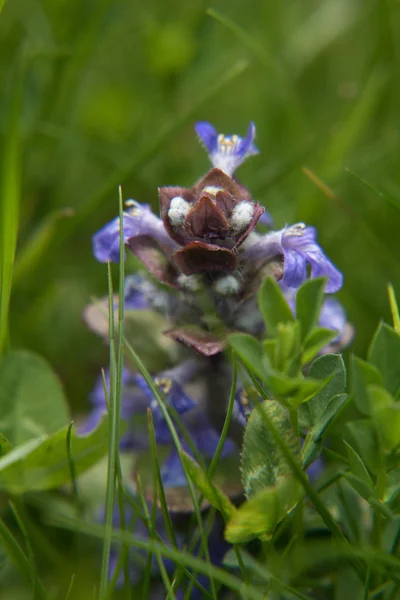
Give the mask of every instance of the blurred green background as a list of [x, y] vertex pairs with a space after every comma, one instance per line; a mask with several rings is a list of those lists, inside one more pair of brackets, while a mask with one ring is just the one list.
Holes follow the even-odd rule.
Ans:
[[[356, 328], [355, 351], [364, 356], [368, 340], [382, 315], [389, 320], [386, 284], [390, 280], [400, 294], [399, 244], [400, 168], [399, 153], [400, 73], [400, 3], [396, 0], [299, 0], [229, 2], [221, 0], [211, 4], [198, 0], [132, 2], [128, 0], [8, 0], [0, 17], [1, 152], [5, 155], [8, 146], [7, 127], [12, 110], [18, 110], [21, 153], [20, 222], [10, 325], [12, 346], [32, 349], [46, 356], [64, 381], [73, 409], [83, 411], [98, 368], [107, 363], [107, 349], [82, 323], [81, 312], [92, 297], [106, 294], [106, 267], [96, 262], [91, 253], [91, 235], [117, 213], [117, 184], [122, 183], [124, 196], [157, 206], [157, 186], [172, 184], [191, 185], [210, 165], [192, 130], [195, 120], [209, 120], [222, 132], [244, 134], [251, 119], [256, 123], [260, 155], [248, 161], [237, 174], [272, 214], [278, 227], [301, 220], [318, 227], [320, 244], [345, 275], [345, 285], [339, 296]], [[345, 168], [374, 186], [371, 190]], [[18, 85], [22, 85], [21, 107], [18, 103]]]

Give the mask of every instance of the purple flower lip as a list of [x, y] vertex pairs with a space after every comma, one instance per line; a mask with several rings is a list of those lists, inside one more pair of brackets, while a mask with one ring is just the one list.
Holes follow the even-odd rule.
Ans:
[[243, 138], [235, 134], [229, 135], [219, 134], [211, 124], [207, 122], [199, 122], [195, 124], [195, 129], [200, 141], [207, 151], [213, 166], [218, 168], [228, 175], [231, 176], [239, 165], [248, 157], [260, 153], [254, 144], [256, 129], [254, 123], [249, 124], [247, 135]]
[[343, 275], [326, 256], [316, 241], [316, 231], [314, 227], [307, 226], [301, 222], [290, 227], [286, 227], [279, 231], [271, 232], [256, 239], [254, 243], [249, 243], [242, 251], [242, 261], [254, 261], [261, 264], [275, 256], [283, 256], [283, 275], [280, 283], [286, 287], [298, 288], [309, 277], [307, 269], [311, 268], [310, 277], [327, 277], [327, 282], [325, 290], [328, 294], [336, 292], [343, 286]]

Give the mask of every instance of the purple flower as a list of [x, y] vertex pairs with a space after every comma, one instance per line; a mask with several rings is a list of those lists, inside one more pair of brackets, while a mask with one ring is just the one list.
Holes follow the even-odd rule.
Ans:
[[[298, 288], [309, 277], [327, 277], [325, 292], [332, 293], [337, 291], [342, 287], [343, 277], [340, 272], [326, 256], [316, 241], [316, 231], [314, 227], [307, 226], [302, 223], [296, 224], [276, 232], [272, 232], [247, 242], [243, 250], [242, 257], [248, 261], [267, 261], [278, 255], [283, 256], [283, 275], [280, 283], [285, 287]], [[307, 274], [310, 267], [310, 275]]]
[[[123, 237], [124, 245], [130, 239], [140, 235], [149, 236], [162, 245], [175, 246], [165, 230], [162, 221], [153, 213], [147, 204], [140, 204], [135, 201], [131, 200], [127, 203], [129, 210], [123, 213]], [[117, 217], [107, 224], [93, 236], [93, 251], [94, 255], [98, 261], [103, 262], [111, 261], [115, 262], [119, 262], [119, 245], [120, 219]]]
[[322, 458], [318, 457], [315, 461], [311, 463], [307, 469], [307, 474], [309, 478], [312, 482], [318, 479], [324, 469], [324, 462]]
[[[224, 557], [231, 546], [224, 540], [223, 531], [223, 524], [220, 518], [216, 517], [207, 536], [208, 551], [211, 563], [217, 566], [221, 565]], [[140, 511], [133, 508], [137, 500], [132, 496], [129, 503], [124, 504], [124, 516], [128, 531], [132, 532], [136, 537], [146, 541], [150, 539], [149, 529], [145, 522], [137, 515]], [[190, 525], [191, 515], [172, 514], [171, 518], [174, 529], [174, 539], [179, 550], [187, 549], [195, 533]], [[129, 547], [129, 570], [130, 584], [135, 585], [139, 584], [145, 572], [148, 555], [146, 551], [133, 546]], [[162, 512], [157, 509], [155, 521], [155, 535], [153, 539], [160, 540], [169, 548], [170, 542]], [[120, 544], [112, 544], [109, 567], [109, 578], [113, 577], [120, 559]], [[150, 572], [153, 584], [160, 578], [159, 564], [156, 555], [152, 555]], [[180, 566], [170, 558], [162, 558], [163, 565], [168, 575], [172, 576]], [[183, 577], [182, 583], [176, 591], [176, 597], [183, 600], [190, 581]], [[121, 528], [120, 508], [115, 507], [113, 515], [113, 528]], [[206, 575], [196, 574], [195, 578], [207, 590], [210, 586], [210, 581]], [[200, 600], [203, 596], [202, 592], [194, 585], [190, 596], [191, 600]], [[202, 548], [201, 542], [197, 542], [192, 550], [193, 556], [201, 556]], [[116, 586], [121, 587], [124, 583], [124, 573], [122, 568], [117, 577]], [[104, 521], [104, 510], [98, 519]]]
[[[134, 415], [144, 413], [148, 404], [146, 397], [137, 385], [131, 373], [124, 367], [122, 375], [123, 392], [122, 397], [121, 418], [129, 424], [130, 424]], [[101, 374], [97, 379], [93, 390], [90, 395], [90, 401], [93, 407], [86, 419], [79, 429], [79, 434], [86, 434], [93, 430], [99, 423], [103, 415], [107, 414], [107, 407], [106, 398], [104, 394], [103, 381]], [[121, 449], [142, 448], [146, 442], [143, 435], [132, 435], [131, 427], [126, 434], [121, 438], [120, 445]], [[108, 392], [110, 394], [110, 373], [108, 369], [105, 372], [105, 380]]]
[[[198, 368], [195, 361], [188, 361], [175, 369], [161, 373], [153, 379], [156, 384], [164, 394], [168, 403], [179, 415], [186, 430], [198, 452], [208, 458], [213, 457], [217, 448], [220, 437], [217, 431], [211, 426], [204, 408], [186, 394], [182, 386], [192, 379]], [[136, 375], [135, 380], [140, 388], [147, 396], [152, 410], [157, 442], [163, 444], [172, 444], [172, 438], [167, 423], [150, 387], [141, 375]], [[176, 450], [173, 449], [167, 463], [166, 472], [170, 481], [184, 481], [184, 473]], [[233, 418], [239, 421], [243, 426], [246, 422], [239, 398], [237, 396]], [[223, 447], [222, 456], [227, 456], [235, 450], [235, 444], [228, 438]], [[176, 427], [183, 447], [190, 455], [192, 453], [180, 430]]]
[[237, 135], [232, 135], [226, 136], [222, 134], [218, 134], [214, 127], [209, 122], [198, 122], [195, 126], [195, 130], [201, 142], [204, 146], [208, 153], [213, 166], [220, 169], [228, 175], [231, 176], [239, 165], [249, 156], [257, 154], [259, 151], [254, 144], [256, 132], [254, 123], [250, 123], [248, 130], [247, 136], [243, 138]]

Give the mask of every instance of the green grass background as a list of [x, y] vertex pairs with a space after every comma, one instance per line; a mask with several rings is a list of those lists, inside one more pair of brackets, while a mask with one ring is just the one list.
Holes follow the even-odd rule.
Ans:
[[[192, 131], [195, 120], [210, 120], [221, 132], [245, 134], [249, 120], [255, 120], [260, 155], [248, 161], [237, 174], [272, 214], [278, 227], [301, 220], [318, 227], [320, 244], [345, 275], [345, 284], [340, 296], [357, 331], [353, 347], [361, 356], [381, 316], [389, 319], [386, 285], [389, 280], [400, 294], [399, 234], [400, 180], [399, 139], [400, 85], [400, 3], [396, 0], [259, 0], [206, 2], [190, 0], [132, 2], [128, 0], [8, 0], [0, 17], [0, 124], [2, 164], [2, 203], [19, 202], [19, 227], [9, 326], [11, 346], [33, 349], [48, 358], [64, 382], [73, 410], [85, 410], [86, 398], [99, 368], [108, 362], [108, 348], [84, 327], [80, 314], [92, 296], [107, 294], [106, 267], [96, 262], [91, 253], [91, 234], [118, 213], [118, 183], [122, 184], [124, 197], [157, 206], [157, 186], [172, 184], [190, 185], [210, 166]], [[12, 139], [18, 139], [18, 156], [10, 167], [10, 125], [17, 110]], [[306, 166], [330, 189], [324, 192], [304, 173]], [[370, 189], [345, 168], [368, 182], [375, 189]], [[10, 168], [15, 179], [9, 183]]]

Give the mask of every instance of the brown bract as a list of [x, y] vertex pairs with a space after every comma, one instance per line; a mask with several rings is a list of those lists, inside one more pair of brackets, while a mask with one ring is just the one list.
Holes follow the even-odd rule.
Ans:
[[[255, 227], [258, 220], [264, 212], [264, 208], [253, 202], [247, 189], [242, 185], [219, 169], [213, 168], [191, 188], [184, 188], [176, 186], [159, 188], [160, 214], [167, 232], [179, 245], [185, 245], [193, 241], [212, 241], [216, 245], [230, 249], [238, 247]], [[253, 218], [243, 230], [235, 228], [229, 221], [233, 211], [238, 204], [245, 202], [250, 203], [254, 210]], [[187, 202], [189, 210], [180, 224], [172, 224], [169, 217], [169, 212], [172, 200], [178, 197]]]
[[201, 242], [195, 241], [186, 245], [181, 249], [175, 252], [173, 256], [176, 265], [179, 270], [186, 275], [201, 273], [229, 272], [235, 269], [237, 264], [237, 259], [236, 254], [232, 251], [212, 244], [208, 244]]
[[188, 325], [169, 330], [165, 332], [165, 335], [194, 349], [201, 355], [207, 357], [213, 356], [223, 351], [226, 346], [226, 341], [212, 332], [203, 329], [196, 325]]

